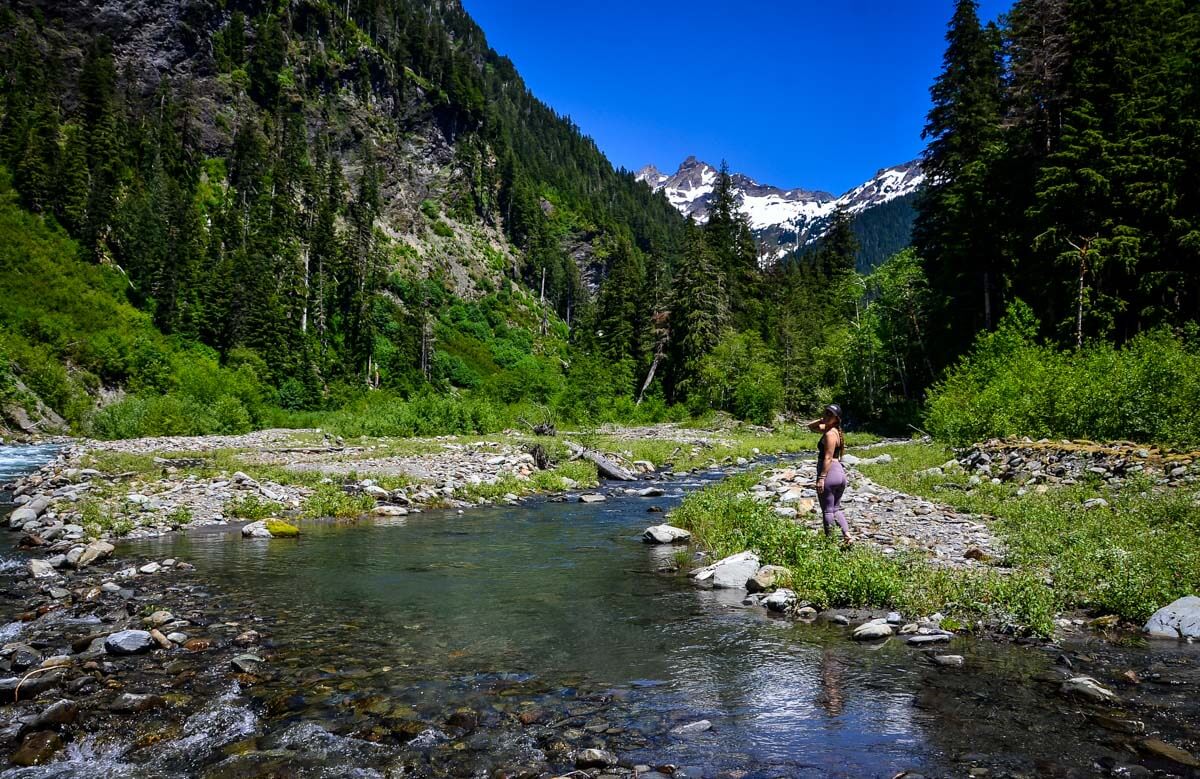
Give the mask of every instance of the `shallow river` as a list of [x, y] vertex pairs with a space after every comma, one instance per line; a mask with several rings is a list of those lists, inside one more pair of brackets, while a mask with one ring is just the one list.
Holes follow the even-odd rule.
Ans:
[[[230, 532], [200, 532], [126, 544], [117, 552], [190, 561], [214, 592], [262, 617], [270, 679], [243, 691], [232, 683], [203, 711], [154, 746], [128, 752], [98, 743], [73, 744], [60, 773], [28, 768], [12, 776], [199, 774], [229, 754], [278, 776], [493, 776], [497, 769], [527, 766], [569, 771], [571, 750], [593, 746], [611, 749], [630, 764], [674, 765], [690, 777], [891, 777], [900, 772], [965, 776], [972, 766], [988, 766], [994, 775], [1086, 775], [1133, 758], [1112, 735], [1087, 721], [1088, 708], [1055, 696], [1054, 660], [1060, 651], [960, 639], [943, 651], [967, 656], [964, 668], [940, 668], [898, 640], [875, 646], [854, 645], [844, 628], [800, 624], [740, 606], [741, 593], [700, 590], [681, 577], [657, 572], [671, 561], [672, 550], [641, 544], [640, 532], [664, 516], [646, 513], [650, 504], [669, 508], [702, 480], [669, 484], [667, 498], [610, 497], [603, 505], [547, 502], [455, 512], [433, 512], [387, 521], [306, 526], [300, 540], [247, 541]], [[672, 729], [706, 719], [712, 728], [685, 736]], [[233, 771], [213, 776], [258, 775]]]

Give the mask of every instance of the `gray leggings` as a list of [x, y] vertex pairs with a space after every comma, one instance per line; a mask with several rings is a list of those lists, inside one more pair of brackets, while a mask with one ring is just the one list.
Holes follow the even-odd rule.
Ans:
[[847, 486], [847, 478], [840, 461], [834, 460], [825, 475], [824, 489], [819, 495], [822, 513], [824, 532], [828, 535], [831, 530], [831, 522], [836, 521], [845, 536], [849, 537], [849, 527], [840, 503], [843, 494]]

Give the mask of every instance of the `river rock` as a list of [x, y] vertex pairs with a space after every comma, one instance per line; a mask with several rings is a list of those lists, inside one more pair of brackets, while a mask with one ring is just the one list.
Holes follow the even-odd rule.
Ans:
[[853, 631], [852, 638], [857, 641], [868, 641], [884, 639], [893, 635], [893, 628], [883, 619], [879, 619], [861, 625]]
[[393, 516], [391, 517], [405, 516], [409, 513], [407, 509], [400, 506], [382, 504], [376, 506], [371, 513], [377, 516]]
[[22, 528], [26, 523], [36, 521], [38, 514], [27, 507], [23, 506], [14, 510], [9, 517], [9, 528]]
[[783, 566], [767, 565], [761, 567], [745, 584], [747, 590], [752, 593], [761, 592], [771, 589], [782, 578], [790, 577], [791, 570]]
[[932, 662], [937, 665], [947, 667], [954, 667], [964, 665], [965, 661], [963, 656], [957, 655], [930, 655]]
[[243, 632], [233, 639], [233, 643], [238, 646], [251, 646], [259, 643], [261, 638], [260, 634], [256, 631], [251, 629]]
[[25, 644], [11, 644], [6, 647], [6, 650], [10, 650], [9, 659], [11, 670], [18, 672], [22, 672], [32, 667], [40, 661], [41, 655], [37, 650]]
[[587, 504], [592, 504], [605, 502], [607, 499], [604, 495], [593, 493], [587, 494], [580, 495], [578, 501]]
[[791, 589], [778, 589], [769, 595], [763, 602], [768, 610], [776, 612], [787, 612], [797, 601], [797, 596]]
[[1185, 750], [1157, 739], [1144, 739], [1137, 744], [1143, 750], [1157, 756], [1185, 766], [1200, 768], [1200, 760]]
[[10, 757], [11, 762], [19, 766], [33, 766], [45, 764], [63, 747], [62, 738], [54, 731], [39, 731], [28, 734], [24, 739], [20, 747]]
[[725, 588], [732, 589], [745, 587], [748, 580], [757, 573], [760, 566], [758, 556], [752, 552], [746, 551], [725, 558], [711, 565], [694, 570], [688, 574], [698, 582], [710, 581], [714, 588]]
[[138, 568], [138, 572], [145, 575], [150, 575], [158, 573], [161, 569], [162, 566], [158, 563], [153, 561]]
[[270, 518], [249, 523], [242, 528], [242, 537], [253, 538], [289, 538], [298, 536], [300, 532], [298, 527], [282, 520], [274, 518]]
[[636, 492], [636, 496], [646, 498], [661, 497], [665, 495], [665, 490], [660, 487], [653, 486], [640, 489]]
[[138, 713], [165, 706], [165, 701], [161, 696], [150, 694], [123, 693], [114, 700], [108, 707], [111, 712]]
[[79, 707], [76, 702], [69, 699], [60, 699], [39, 713], [31, 724], [32, 728], [40, 728], [50, 726], [58, 726], [71, 724], [79, 714]]
[[919, 635], [913, 635], [906, 640], [908, 644], [914, 646], [928, 645], [936, 643], [949, 642], [953, 636], [948, 634], [936, 633], [935, 634]]
[[678, 726], [670, 730], [671, 735], [680, 736], [688, 736], [708, 731], [712, 729], [712, 723], [706, 719]]
[[1156, 612], [1147, 622], [1144, 629], [1151, 637], [1162, 638], [1187, 639], [1185, 638], [1200, 639], [1200, 597], [1188, 596], [1179, 599]]
[[143, 653], [149, 651], [157, 644], [149, 631], [137, 630], [123, 630], [110, 635], [105, 639], [104, 648], [109, 654], [120, 655], [130, 655]]
[[143, 623], [155, 628], [160, 627], [165, 624], [174, 620], [174, 616], [170, 611], [160, 610], [154, 612], [144, 619]]
[[101, 540], [97, 540], [88, 544], [80, 554], [76, 562], [76, 566], [80, 568], [86, 567], [95, 562], [105, 559], [111, 555], [115, 547], [109, 543]]
[[0, 700], [11, 701], [18, 697], [23, 700], [34, 698], [44, 692], [58, 687], [63, 680], [64, 670], [60, 668], [28, 677], [22, 676], [17, 676], [0, 679]]
[[646, 529], [643, 535], [643, 539], [646, 543], [657, 544], [664, 544], [683, 543], [688, 541], [691, 537], [691, 533], [685, 529], [674, 527], [668, 524], [660, 524]]
[[31, 559], [28, 564], [30, 574], [36, 579], [52, 578], [58, 576], [54, 566], [48, 561], [40, 559]]
[[617, 765], [618, 761], [618, 757], [613, 753], [609, 751], [600, 749], [589, 748], [578, 751], [575, 756], [575, 763], [576, 767], [581, 769], [596, 768], [603, 768]]
[[1117, 700], [1116, 694], [1101, 685], [1098, 681], [1091, 677], [1081, 676], [1064, 681], [1061, 688], [1063, 693], [1083, 698], [1098, 703], [1111, 703]]
[[251, 654], [243, 654], [235, 656], [231, 661], [231, 666], [240, 673], [253, 674], [258, 673], [265, 661], [261, 657]]

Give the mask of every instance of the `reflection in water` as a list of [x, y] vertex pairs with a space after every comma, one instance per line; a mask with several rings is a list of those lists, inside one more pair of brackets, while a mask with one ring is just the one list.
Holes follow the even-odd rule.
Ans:
[[[758, 768], [786, 776], [823, 775], [835, 768], [862, 776], [925, 763], [921, 725], [894, 710], [910, 707], [903, 674], [872, 655], [860, 654], [858, 671], [839, 681], [846, 720], [833, 726], [820, 698], [823, 685], [821, 644], [842, 634], [773, 618], [742, 606], [743, 592], [698, 590], [680, 577], [657, 574], [675, 550], [645, 546], [638, 538], [648, 522], [643, 499], [616, 497], [599, 506], [547, 502], [516, 508], [481, 509], [462, 516], [427, 514], [407, 517], [405, 524], [313, 525], [297, 542], [244, 540], [233, 534], [194, 535], [136, 542], [130, 552], [191, 560], [216, 589], [271, 617], [272, 664], [283, 676], [267, 686], [303, 693], [288, 715], [313, 719], [335, 729], [352, 727], [346, 703], [359, 700], [385, 718], [410, 716], [437, 726], [457, 707], [506, 712], [527, 704], [550, 710], [545, 720], [570, 720], [581, 699], [605, 701], [603, 710], [571, 720], [573, 727], [635, 759], [694, 767], [698, 776], [709, 770]], [[671, 728], [701, 719], [714, 723], [712, 731], [683, 738], [670, 735]], [[512, 715], [505, 714], [491, 733], [496, 754]], [[344, 686], [355, 690], [341, 695], [312, 693]], [[882, 691], [865, 689], [869, 679], [885, 680]], [[275, 690], [255, 689], [256, 695], [271, 700]]]
[[817, 699], [819, 704], [830, 716], [835, 718], [841, 715], [844, 707], [844, 695], [842, 687], [843, 664], [836, 651], [830, 647], [826, 647], [821, 651], [820, 674], [821, 690]]
[[[891, 776], [903, 770], [960, 774], [969, 755], [1003, 755], [1021, 772], [1056, 760], [1084, 770], [1099, 752], [1119, 755], [1124, 747], [1100, 741], [1082, 716], [1063, 717], [1062, 702], [1037, 683], [1051, 659], [1035, 650], [959, 640], [953, 651], [968, 656], [964, 669], [938, 669], [898, 639], [867, 647], [849, 642], [844, 628], [793, 623], [741, 605], [742, 592], [698, 590], [681, 577], [657, 574], [674, 550], [646, 546], [638, 539], [649, 519], [644, 500], [615, 496], [604, 504], [546, 503], [475, 510], [463, 516], [428, 514], [374, 524], [308, 526], [299, 541], [244, 540], [232, 532], [131, 542], [123, 552], [191, 560], [216, 590], [263, 616], [270, 667], [278, 674], [230, 705], [242, 712], [234, 721], [258, 728], [260, 744], [291, 744], [296, 734], [336, 733], [337, 753], [386, 764], [395, 749], [443, 768], [450, 759], [464, 762], [449, 774], [481, 776], [546, 755], [556, 767], [570, 767], [569, 749], [603, 745], [638, 763], [675, 763], [694, 778], [741, 770], [746, 777]], [[478, 720], [478, 731], [464, 734], [448, 724], [465, 708]], [[684, 736], [670, 731], [703, 718], [712, 729]], [[394, 745], [360, 750], [359, 738]]]

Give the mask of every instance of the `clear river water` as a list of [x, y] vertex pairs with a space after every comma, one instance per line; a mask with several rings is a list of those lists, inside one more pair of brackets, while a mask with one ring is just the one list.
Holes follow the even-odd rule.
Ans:
[[[1121, 767], [1129, 752], [1088, 719], [1086, 708], [1053, 694], [1062, 675], [1052, 667], [1063, 648], [1027, 647], [963, 638], [938, 651], [965, 655], [963, 668], [936, 667], [924, 654], [895, 640], [877, 646], [854, 644], [841, 626], [800, 624], [740, 605], [744, 593], [699, 589], [677, 574], [661, 573], [673, 550], [642, 544], [639, 534], [664, 516], [646, 512], [650, 504], [666, 508], [719, 473], [666, 483], [667, 497], [644, 499], [612, 492], [603, 504], [545, 501], [370, 521], [307, 525], [300, 540], [243, 540], [235, 529], [210, 529], [123, 544], [118, 553], [189, 561], [212, 592], [261, 618], [267, 644], [256, 651], [269, 661], [268, 680], [244, 689], [230, 681], [200, 713], [143, 749], [111, 734], [71, 744], [65, 764], [11, 771], [11, 776], [256, 776], [221, 765], [277, 771], [271, 776], [519, 776], [521, 766], [569, 772], [573, 750], [595, 746], [614, 750], [627, 765], [677, 766], [676, 777], [892, 777], [899, 773], [961, 776], [981, 765], [996, 775], [1094, 776], [1098, 765]], [[712, 728], [689, 734], [671, 731], [702, 719]], [[1108, 646], [1077, 651], [1126, 653]]]

